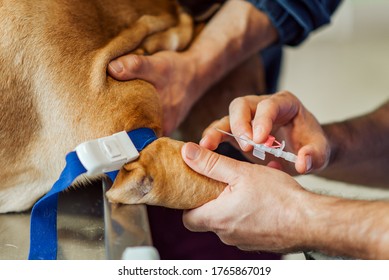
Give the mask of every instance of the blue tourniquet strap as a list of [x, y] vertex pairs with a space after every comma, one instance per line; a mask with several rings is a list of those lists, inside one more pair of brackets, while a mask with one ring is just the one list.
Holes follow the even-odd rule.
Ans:
[[66, 164], [65, 168], [51, 190], [34, 205], [31, 214], [30, 237], [30, 250], [29, 259], [44, 259], [51, 260], [56, 259], [57, 251], [57, 208], [58, 194], [72, 184], [73, 181], [80, 175], [86, 172], [86, 170], [79, 160], [77, 154], [73, 151], [66, 156]]
[[152, 142], [157, 139], [155, 133], [152, 129], [148, 128], [139, 128], [126, 133], [128, 134], [128, 135], [131, 139], [134, 145], [139, 152], [143, 150], [146, 146]]
[[[53, 186], [51, 190], [35, 204], [31, 212], [30, 233], [30, 245], [29, 260], [53, 260], [57, 258], [57, 214], [58, 194], [71, 185], [76, 178], [87, 171], [81, 163], [75, 151], [72, 151], [66, 157], [66, 165], [59, 178]], [[128, 134], [138, 151], [142, 150], [150, 143], [157, 139], [154, 131], [148, 128], [141, 128], [128, 132]], [[108, 172], [107, 175], [113, 182], [116, 177], [118, 171]]]

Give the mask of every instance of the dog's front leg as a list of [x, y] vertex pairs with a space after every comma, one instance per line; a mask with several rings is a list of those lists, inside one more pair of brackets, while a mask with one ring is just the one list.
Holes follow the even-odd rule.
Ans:
[[177, 141], [167, 138], [159, 138], [142, 151], [138, 160], [125, 165], [121, 170], [111, 189], [107, 192], [107, 196], [110, 201], [115, 203], [134, 204], [143, 203], [151, 205], [156, 205], [178, 209], [190, 209], [195, 208], [217, 197], [224, 189], [226, 184], [212, 180], [195, 172], [189, 168], [181, 158], [181, 149], [183, 142]]

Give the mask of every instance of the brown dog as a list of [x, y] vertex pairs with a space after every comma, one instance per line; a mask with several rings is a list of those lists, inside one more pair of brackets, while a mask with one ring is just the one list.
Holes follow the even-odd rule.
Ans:
[[[149, 127], [161, 136], [161, 111], [158, 96], [153, 86], [143, 81], [118, 82], [106, 75], [107, 64], [113, 59], [128, 52], [153, 53], [159, 50], [183, 50], [193, 38], [192, 18], [174, 1], [134, 1], [118, 0], [113, 2], [106, 0], [51, 0], [33, 1], [0, 0], [0, 90], [1, 94], [0, 113], [1, 126], [0, 131], [0, 213], [25, 210], [31, 207], [36, 200], [48, 191], [59, 175], [64, 166], [64, 156], [81, 142], [109, 135], [119, 131], [127, 131], [142, 127]], [[124, 166], [109, 196], [112, 201], [127, 203], [146, 203], [177, 208], [193, 208], [215, 197], [224, 188], [220, 183], [212, 182], [189, 170], [181, 160], [180, 149], [182, 143], [166, 138], [160, 138], [145, 149], [137, 161]], [[237, 79], [245, 77], [241, 84], [234, 84], [240, 94], [258, 92], [263, 84], [258, 60], [252, 60], [241, 67], [250, 69], [250, 71], [231, 74]], [[227, 109], [229, 101], [236, 95], [229, 84], [229, 91], [218, 88], [218, 99], [226, 102], [220, 106]], [[213, 119], [224, 115], [226, 111], [214, 111], [209, 118], [190, 126], [193, 130], [198, 132]], [[201, 120], [196, 114], [203, 105], [190, 114], [194, 120]], [[82, 177], [77, 182], [85, 182], [86, 178]], [[211, 93], [205, 99], [211, 99]], [[230, 75], [229, 82], [233, 82]]]

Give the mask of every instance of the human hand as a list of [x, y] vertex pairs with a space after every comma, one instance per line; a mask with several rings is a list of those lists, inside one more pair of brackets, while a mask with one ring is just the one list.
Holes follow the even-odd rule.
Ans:
[[[235, 99], [230, 105], [229, 111], [230, 115], [212, 123], [204, 132], [200, 145], [209, 149], [214, 150], [222, 141], [229, 140], [228, 137], [215, 129], [216, 128], [227, 131], [231, 131], [235, 135], [252, 139], [257, 143], [263, 143], [267, 138], [269, 134], [275, 135], [279, 140], [285, 140], [289, 150], [297, 155], [297, 160], [295, 164], [295, 170], [301, 174], [309, 172], [313, 170], [323, 169], [328, 163], [330, 156], [330, 145], [320, 125], [316, 119], [302, 104], [295, 96], [288, 92], [281, 92], [273, 95], [265, 96], [246, 96]], [[289, 163], [282, 160], [279, 162], [284, 170], [291, 174], [295, 174]], [[254, 148], [241, 140], [240, 147], [245, 152], [249, 152]]]
[[278, 40], [278, 33], [267, 14], [258, 9], [247, 1], [227, 1], [217, 13], [211, 19], [185, 52], [162, 51], [149, 56], [126, 55], [118, 58], [109, 64], [108, 73], [114, 78], [119, 80], [142, 79], [154, 85], [160, 95], [164, 117], [163, 124], [165, 135], [169, 134], [184, 120], [190, 109], [212, 85], [219, 81], [230, 71], [255, 54]]
[[195, 59], [187, 52], [179, 53], [171, 51], [163, 51], [149, 56], [141, 56], [130, 54], [120, 57], [110, 63], [108, 69], [108, 73], [117, 80], [122, 80], [141, 79], [153, 84], [160, 96], [163, 112], [163, 129], [165, 135], [169, 135], [186, 117], [190, 109], [196, 101], [197, 92], [201, 91], [199, 83], [196, 83], [194, 78], [196, 71]]
[[223, 242], [229, 245], [233, 245], [246, 250], [255, 250], [279, 252], [287, 252], [296, 250], [302, 247], [305, 228], [305, 209], [309, 209], [309, 202], [314, 194], [305, 191], [292, 177], [281, 171], [268, 167], [238, 161], [228, 158], [205, 149], [193, 143], [186, 143], [182, 149], [182, 156], [187, 165], [197, 172], [211, 178], [228, 184], [224, 191], [220, 194], [218, 198], [209, 202], [198, 208], [185, 212], [183, 218], [184, 224], [190, 231], [214, 231]]

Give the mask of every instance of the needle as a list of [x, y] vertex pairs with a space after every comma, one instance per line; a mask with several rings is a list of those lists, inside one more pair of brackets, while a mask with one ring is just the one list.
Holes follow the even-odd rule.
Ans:
[[224, 134], [231, 136], [235, 138], [246, 142], [254, 147], [253, 155], [258, 158], [264, 160], [266, 155], [265, 152], [267, 152], [274, 155], [274, 156], [283, 158], [288, 161], [295, 163], [297, 161], [297, 157], [295, 154], [288, 152], [283, 151], [283, 149], [285, 145], [284, 141], [282, 141], [282, 146], [279, 148], [275, 148], [267, 145], [261, 144], [257, 144], [253, 141], [249, 139], [240, 137], [228, 132], [222, 130], [217, 128], [214, 128], [218, 131]]

